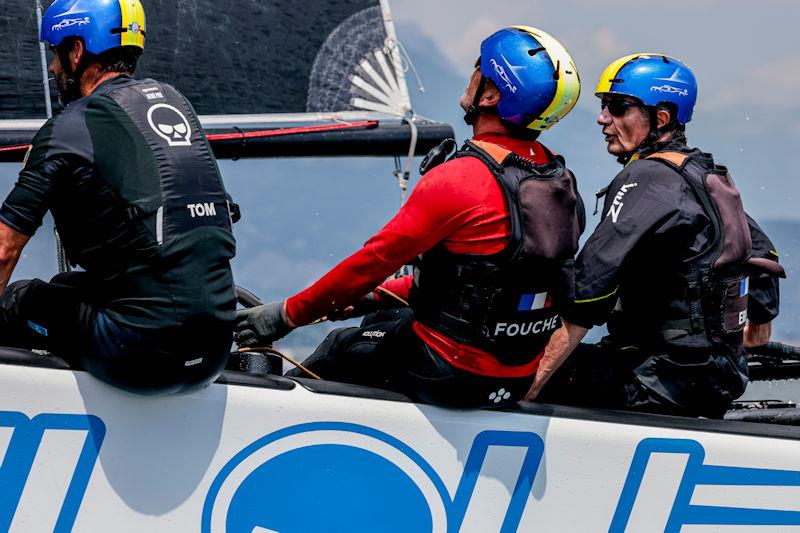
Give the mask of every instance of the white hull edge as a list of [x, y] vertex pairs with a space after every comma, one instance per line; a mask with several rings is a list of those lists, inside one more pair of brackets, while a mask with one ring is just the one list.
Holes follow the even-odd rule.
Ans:
[[[764, 425], [764, 435], [753, 434], [753, 423], [697, 421], [586, 410], [564, 410], [547, 417], [548, 407], [532, 408], [538, 412], [457, 411], [403, 402], [314, 393], [299, 385], [289, 390], [217, 383], [193, 395], [148, 399], [116, 391], [82, 372], [0, 364], [0, 531], [200, 531], [204, 532], [389, 531], [715, 531], [754, 530], [771, 525], [770, 531], [800, 529], [800, 428]], [[732, 433], [718, 431], [725, 423]]]

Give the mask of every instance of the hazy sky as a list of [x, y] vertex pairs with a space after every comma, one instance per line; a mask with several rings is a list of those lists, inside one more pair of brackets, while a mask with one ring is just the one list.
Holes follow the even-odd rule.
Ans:
[[[689, 64], [696, 72], [701, 88], [698, 110], [717, 109], [752, 112], [770, 110], [784, 113], [800, 111], [800, 41], [796, 24], [800, 19], [800, 2], [793, 0], [762, 0], [758, 2], [735, 0], [695, 0], [655, 1], [605, 0], [601, 2], [586, 0], [462, 0], [456, 1], [398, 0], [392, 3], [393, 14], [399, 25], [416, 25], [437, 44], [455, 69], [466, 74], [478, 53], [481, 40], [500, 27], [518, 24], [531, 25], [542, 29], [557, 37], [573, 55], [583, 79], [585, 91], [580, 105], [596, 108], [595, 103], [589, 96], [603, 68], [614, 59], [635, 52], [661, 52], [676, 56]], [[793, 125], [793, 131], [800, 140], [800, 122]]]
[[[728, 165], [744, 197], [746, 209], [759, 219], [800, 219], [797, 201], [800, 197], [800, 159], [794, 157], [800, 147], [800, 40], [796, 26], [800, 16], [800, 2], [789, 0], [769, 0], [757, 2], [710, 0], [677, 0], [670, 2], [611, 0], [600, 2], [585, 0], [463, 1], [395, 0], [391, 6], [401, 40], [422, 39], [431, 41], [430, 54], [440, 56], [450, 69], [466, 80], [483, 38], [502, 27], [518, 24], [537, 26], [558, 38], [572, 54], [582, 78], [582, 94], [575, 110], [542, 138], [576, 165], [584, 184], [592, 189], [608, 182], [619, 168], [610, 166], [609, 158], [598, 144], [600, 129], [594, 122], [599, 106], [593, 91], [600, 73], [612, 60], [636, 52], [662, 52], [682, 59], [693, 68], [699, 83], [699, 97], [694, 118], [688, 128], [689, 144], [713, 153], [718, 162]], [[429, 74], [425, 83], [435, 91], [439, 80]], [[411, 92], [419, 103], [427, 97]], [[448, 115], [444, 119], [457, 123], [458, 119]], [[407, 49], [415, 44], [406, 42]]]

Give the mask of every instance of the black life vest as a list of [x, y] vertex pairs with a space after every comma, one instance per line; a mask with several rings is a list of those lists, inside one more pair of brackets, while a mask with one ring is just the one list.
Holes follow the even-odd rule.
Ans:
[[[159, 264], [189, 232], [200, 227], [208, 230], [207, 238], [231, 241], [231, 203], [223, 185], [217, 164], [198, 118], [188, 101], [170, 85], [150, 79], [136, 80], [122, 76], [100, 86], [94, 93], [73, 103], [65, 110], [63, 119], [56, 118], [49, 154], [75, 154], [90, 162], [95, 170], [92, 184], [74, 184], [65, 194], [74, 197], [74, 204], [62, 202], [52, 207], [70, 263], [79, 265], [103, 279], [110, 279]], [[90, 186], [92, 190], [83, 192], [78, 188]]]
[[740, 195], [726, 167], [712, 163], [710, 158], [693, 157], [679, 152], [657, 152], [646, 158], [662, 162], [680, 173], [694, 193], [697, 200], [712, 223], [713, 232], [706, 247], [694, 256], [683, 261], [684, 295], [670, 305], [671, 315], [662, 325], [660, 340], [669, 344], [685, 347], [704, 347], [724, 343], [735, 349], [741, 341], [741, 333], [747, 321], [747, 313], [749, 282], [747, 262], [751, 252], [751, 237]]
[[563, 158], [548, 152], [552, 162], [537, 165], [500, 146], [480, 141], [468, 141], [452, 158], [477, 157], [490, 169], [503, 190], [511, 221], [511, 236], [508, 245], [499, 253], [488, 255], [450, 253], [442, 243], [422, 255], [416, 266], [410, 300], [415, 319], [461, 343], [477, 347], [492, 354], [505, 364], [517, 366], [529, 363], [542, 351], [552, 333], [560, 324], [558, 309], [564, 298], [572, 298], [574, 257], [583, 223], [583, 206], [578, 194], [575, 177], [565, 166]]

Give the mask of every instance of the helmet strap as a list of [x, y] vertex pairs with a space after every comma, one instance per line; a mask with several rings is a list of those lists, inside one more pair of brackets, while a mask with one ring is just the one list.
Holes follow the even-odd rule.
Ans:
[[[676, 118], [673, 117], [673, 114], [670, 110], [660, 106], [648, 106], [650, 125], [650, 131], [645, 139], [636, 151], [640, 151], [649, 147], [656, 143], [661, 136], [667, 132], [675, 130], [678, 124]], [[662, 127], [658, 128], [658, 121], [657, 112], [662, 109], [663, 109], [670, 113], [670, 121]]]
[[66, 105], [81, 98], [82, 96], [80, 79], [85, 72], [89, 63], [83, 56], [74, 70], [70, 60], [69, 51], [64, 45], [55, 47], [59, 58], [62, 68], [67, 76], [67, 84], [66, 91], [61, 95], [62, 104]]
[[473, 100], [464, 116], [464, 120], [467, 125], [472, 126], [480, 114], [496, 113], [496, 108], [488, 108], [479, 106], [485, 87], [487, 78], [481, 74], [481, 79], [478, 86]]
[[[627, 165], [631, 160], [635, 154], [640, 153], [654, 145], [663, 134], [676, 129], [678, 124], [677, 120], [673, 117], [673, 113], [668, 109], [658, 106], [645, 106], [649, 114], [650, 130], [647, 136], [638, 147], [631, 152], [622, 154], [616, 160], [623, 165]], [[670, 113], [670, 122], [659, 128], [657, 125], [658, 121], [657, 113], [659, 109], [664, 109]]]

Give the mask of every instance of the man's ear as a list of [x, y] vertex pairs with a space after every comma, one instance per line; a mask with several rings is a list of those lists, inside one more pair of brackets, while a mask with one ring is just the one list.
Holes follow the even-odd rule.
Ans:
[[86, 50], [83, 41], [80, 39], [75, 39], [73, 44], [73, 48], [70, 52], [69, 56], [73, 66], [77, 66], [83, 58], [86, 52]]
[[486, 87], [485, 85], [484, 91], [479, 103], [479, 106], [488, 108], [495, 107], [499, 102], [501, 98], [501, 94], [497, 88], [491, 80], [487, 80]]
[[671, 117], [671, 113], [665, 109], [659, 108], [656, 113], [657, 125], [659, 129], [665, 126], [670, 123]]

